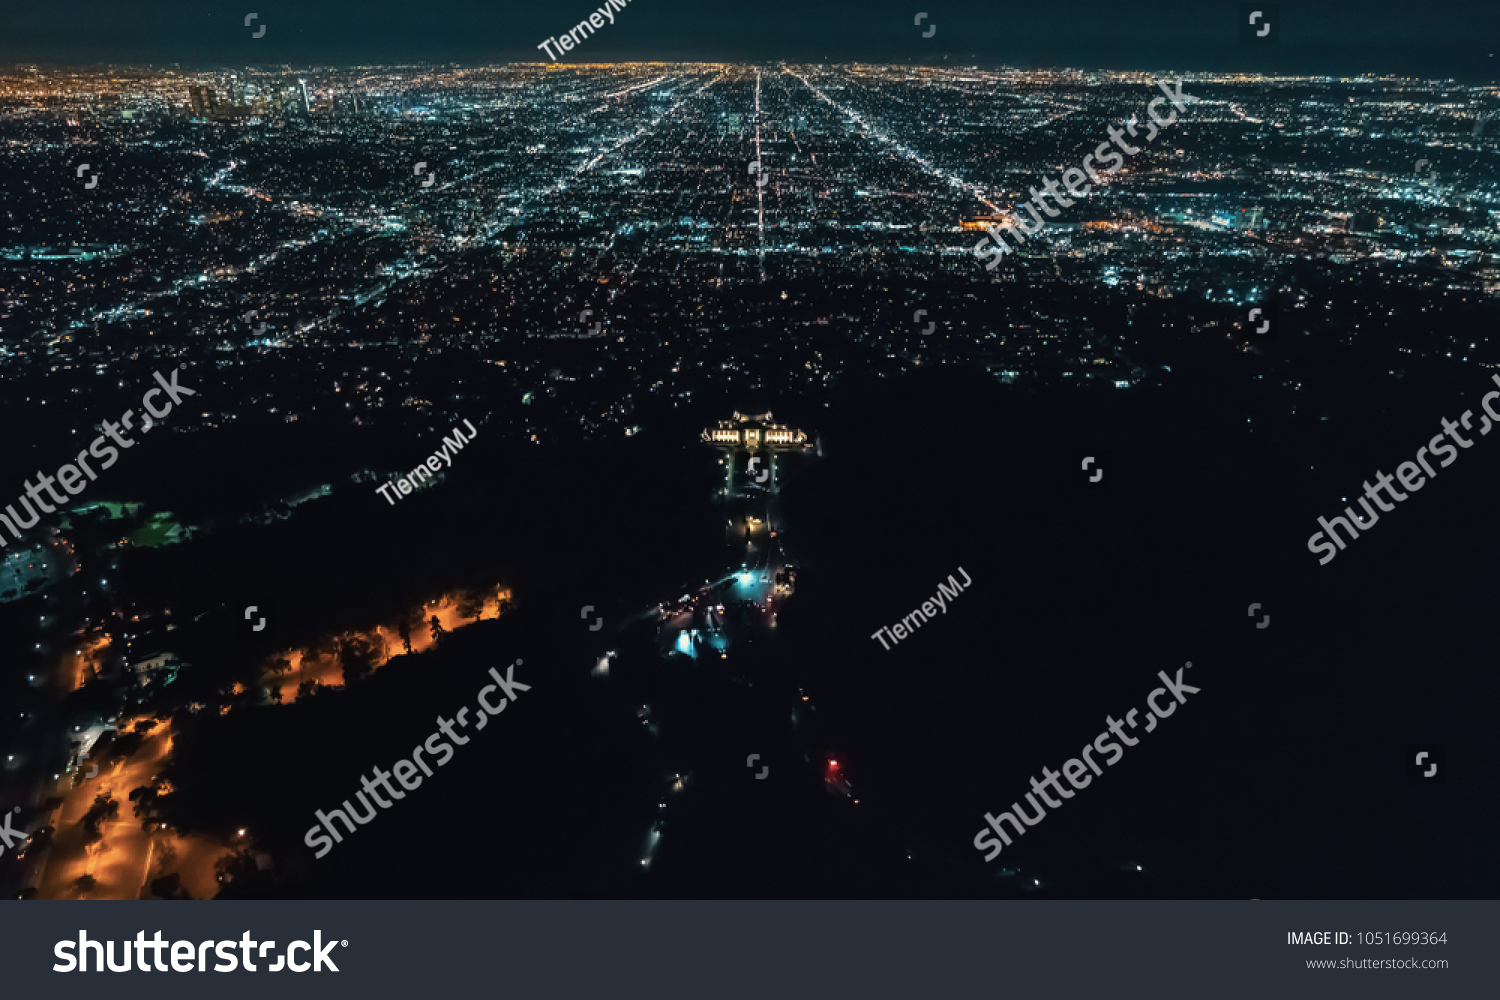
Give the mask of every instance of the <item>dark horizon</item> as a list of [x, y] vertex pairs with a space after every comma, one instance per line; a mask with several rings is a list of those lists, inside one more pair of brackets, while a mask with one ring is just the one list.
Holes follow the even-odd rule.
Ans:
[[[1074, 6], [1068, 19], [1043, 6], [998, 15], [990, 6], [917, 0], [908, 3], [838, 4], [812, 11], [783, 2], [712, 11], [682, 0], [633, 0], [599, 31], [557, 64], [632, 62], [863, 63], [1097, 70], [1111, 72], [1259, 73], [1304, 76], [1406, 76], [1474, 82], [1500, 80], [1494, 54], [1500, 8], [1479, 9], [1449, 0], [1426, 4], [1332, 2], [1311, 10], [1283, 3], [1279, 39], [1275, 45], [1243, 44], [1237, 31], [1241, 4], [1159, 0], [1126, 5], [1096, 1]], [[415, 17], [408, 5], [382, 0], [359, 4], [336, 0], [313, 12], [254, 0], [232, 7], [171, 0], [143, 1], [78, 16], [72, 9], [41, 8], [12, 13], [0, 48], [0, 64], [76, 68], [135, 66], [201, 69], [230, 65], [484, 65], [551, 60], [536, 46], [589, 16], [602, 5], [580, 0], [543, 9], [507, 10], [469, 0], [432, 0]], [[252, 30], [243, 23], [252, 10], [258, 15]], [[921, 28], [913, 22], [920, 11], [929, 15]]]

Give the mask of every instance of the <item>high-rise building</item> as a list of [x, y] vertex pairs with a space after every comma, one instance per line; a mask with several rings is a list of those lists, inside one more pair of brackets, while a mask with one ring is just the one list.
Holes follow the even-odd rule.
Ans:
[[302, 100], [303, 112], [306, 116], [311, 114], [311, 106], [310, 99], [305, 79], [299, 79], [298, 83], [300, 87]]

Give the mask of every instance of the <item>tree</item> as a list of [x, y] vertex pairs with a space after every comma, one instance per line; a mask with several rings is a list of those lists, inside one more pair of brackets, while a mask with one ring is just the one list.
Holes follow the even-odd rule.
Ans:
[[75, 879], [71, 886], [74, 889], [81, 892], [87, 892], [92, 890], [97, 887], [98, 883], [97, 879], [91, 874], [84, 874]]
[[303, 681], [298, 685], [296, 697], [299, 699], [313, 695], [324, 686], [312, 679], [308, 679]]
[[305, 653], [304, 660], [311, 659], [318, 660], [337, 655], [339, 647], [339, 637], [323, 637], [310, 644]]
[[228, 852], [215, 861], [215, 870], [220, 882], [231, 879], [237, 874], [247, 869], [254, 869], [255, 865], [253, 857], [248, 849]]
[[482, 593], [465, 593], [458, 603], [457, 612], [462, 618], [471, 618], [477, 622], [481, 617], [485, 602]]
[[404, 619], [397, 625], [397, 632], [402, 641], [406, 654], [412, 653], [411, 638], [411, 628], [410, 623]]
[[150, 886], [151, 894], [161, 899], [179, 900], [192, 898], [181, 885], [181, 875], [175, 872], [157, 878], [151, 881]]
[[87, 843], [94, 843], [103, 838], [102, 823], [115, 819], [118, 815], [119, 805], [112, 795], [102, 793], [97, 796], [93, 804], [81, 821], [85, 830], [85, 839]]
[[375, 643], [365, 636], [355, 634], [344, 638], [340, 644], [339, 653], [345, 683], [350, 684], [368, 677], [373, 671], [378, 658]]
[[432, 615], [428, 623], [435, 643], [445, 632], [438, 616]]
[[146, 734], [137, 729], [136, 731], [123, 734], [114, 742], [113, 749], [118, 756], [128, 758], [132, 756], [140, 747], [145, 738]]
[[271, 701], [275, 704], [281, 704], [283, 699], [282, 690], [282, 685], [276, 685], [270, 688], [270, 695]]
[[252, 851], [247, 848], [234, 850], [218, 858], [215, 864], [216, 879], [220, 884], [226, 886], [237, 881], [243, 884], [256, 882], [259, 871], [259, 867]]
[[131, 791], [127, 797], [134, 803], [133, 812], [140, 821], [143, 832], [150, 834], [157, 832], [164, 824], [161, 806], [163, 792], [170, 792], [170, 786], [165, 784], [159, 776], [152, 784], [140, 786]]

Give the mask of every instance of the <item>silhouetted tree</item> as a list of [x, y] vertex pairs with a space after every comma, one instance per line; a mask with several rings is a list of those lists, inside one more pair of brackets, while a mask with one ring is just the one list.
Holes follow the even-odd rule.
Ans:
[[181, 875], [175, 872], [156, 878], [150, 882], [150, 893], [160, 899], [185, 900], [192, 898], [181, 885]]
[[305, 658], [322, 659], [337, 655], [339, 647], [339, 638], [334, 636], [320, 638], [309, 645], [306, 651]]
[[142, 820], [141, 826], [143, 831], [148, 834], [155, 833], [161, 829], [164, 821], [160, 809], [161, 784], [157, 783], [151, 785], [141, 786], [129, 792], [129, 799], [134, 803], [133, 810], [136, 817]]
[[402, 641], [406, 654], [412, 653], [411, 640], [411, 628], [409, 622], [404, 619], [397, 625], [397, 632]]
[[257, 867], [252, 852], [247, 849], [233, 851], [219, 858], [214, 865], [218, 881], [223, 882], [231, 881], [235, 876], [251, 871], [255, 871]]
[[368, 677], [373, 671], [377, 658], [376, 645], [368, 637], [356, 634], [344, 638], [340, 645], [339, 655], [343, 670], [343, 675], [346, 685]]
[[102, 824], [117, 817], [119, 810], [118, 802], [111, 795], [99, 794], [91, 807], [81, 821], [85, 830], [85, 839], [88, 844], [102, 839]]
[[139, 749], [147, 734], [138, 730], [123, 734], [115, 741], [112, 749], [116, 755], [127, 758], [131, 756]]
[[432, 615], [428, 623], [435, 643], [445, 632], [437, 615]]

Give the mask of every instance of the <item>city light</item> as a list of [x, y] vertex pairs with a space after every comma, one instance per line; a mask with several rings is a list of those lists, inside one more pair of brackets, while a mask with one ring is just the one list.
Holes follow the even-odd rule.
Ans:
[[[858, 805], [837, 758], [816, 776], [810, 760], [831, 745], [869, 748], [859, 686], [895, 682], [889, 754], [864, 753], [853, 777], [887, 793], [860, 818], [880, 844], [918, 843], [944, 881], [894, 883], [896, 893], [962, 884], [969, 846], [930, 817], [889, 815], [942, 789], [940, 816], [1004, 807], [991, 783], [1006, 746], [976, 753], [979, 710], [1024, 750], [1000, 713], [1025, 658], [989, 633], [1067, 628], [1057, 602], [1003, 604], [1038, 578], [1083, 607], [1118, 567], [1141, 565], [1101, 606], [1150, 622], [1174, 594], [1139, 582], [1182, 579], [1153, 546], [1108, 550], [1181, 520], [1233, 482], [1265, 510], [1339, 489], [1321, 470], [1386, 422], [1379, 402], [1447, 391], [1452, 372], [1500, 367], [1487, 338], [1500, 292], [1493, 69], [1458, 52], [1451, 77], [1366, 76], [1293, 75], [1307, 34], [1276, 50], [1240, 50], [1231, 73], [1212, 44], [1180, 52], [1186, 87], [1205, 98], [1147, 156], [1103, 157], [1119, 128], [1166, 87], [1144, 69], [1007, 69], [978, 40], [898, 64], [827, 61], [548, 63], [354, 62], [359, 40], [281, 22], [260, 47], [154, 66], [18, 62], [0, 72], [12, 216], [0, 252], [7, 277], [0, 355], [17, 439], [69, 494], [86, 479], [107, 501], [85, 506], [11, 483], [18, 505], [1, 523], [0, 604], [14, 603], [18, 649], [30, 607], [47, 604], [19, 700], [39, 707], [8, 730], [7, 779], [28, 820], [60, 827], [37, 894], [76, 899], [72, 881], [99, 864], [97, 896], [148, 897], [168, 873], [211, 896], [215, 858], [255, 850], [266, 885], [305, 895], [343, 883], [337, 871], [305, 871], [291, 818], [234, 785], [335, 763], [339, 748], [401, 736], [368, 706], [422, 703], [449, 663], [532, 643], [593, 688], [581, 703], [559, 702], [560, 733], [502, 751], [553, 762], [552, 792], [516, 806], [525, 823], [469, 822], [504, 857], [530, 857], [518, 828], [571, 829], [577, 802], [598, 809], [604, 881], [561, 849], [534, 852], [553, 888], [616, 896], [632, 849], [647, 869], [673, 810], [668, 895], [710, 869], [733, 891], [838, 884], [793, 870], [761, 885], [762, 858], [719, 858], [703, 817], [725, 807], [781, 809], [809, 783]], [[196, 400], [133, 432], [129, 475], [67, 443], [156, 362], [195, 373]], [[926, 555], [951, 548], [1005, 567], [996, 610], [922, 600]], [[877, 625], [946, 677], [925, 695], [899, 675], [864, 671], [859, 648]], [[1152, 465], [1164, 438], [1143, 410], [1212, 432], [1215, 461]], [[1107, 772], [1121, 831], [1165, 779], [1140, 766]], [[1030, 188], [1036, 236], [988, 268], [972, 252], [975, 237], [1014, 225]], [[1069, 452], [1113, 443], [1112, 491], [1072, 493]], [[1251, 518], [1219, 561], [1286, 548], [1276, 518]], [[1412, 526], [1459, 572], [1466, 543], [1439, 514]], [[430, 818], [469, 817], [452, 771], [422, 792]], [[466, 411], [488, 438], [460, 461], [433, 442]], [[666, 762], [704, 779], [660, 810], [641, 848], [642, 795], [685, 792]], [[550, 606], [573, 586], [610, 615], [610, 640], [568, 609]], [[1024, 669], [1098, 681], [1081, 645]], [[104, 792], [125, 816], [90, 847], [78, 828]], [[485, 572], [516, 581], [522, 615], [498, 624], [509, 591], [459, 592]], [[400, 845], [416, 891], [444, 883], [419, 844]], [[427, 483], [443, 487], [366, 510], [372, 483]], [[1091, 563], [1032, 544], [1082, 524]], [[1287, 610], [1320, 586], [1301, 575], [1263, 584]], [[238, 802], [263, 833], [222, 838], [223, 802]], [[789, 761], [763, 784], [737, 766], [751, 749]], [[1071, 897], [1104, 890], [1082, 862], [1056, 875]], [[1347, 555], [1399, 596], [1403, 578], [1368, 551]], [[1216, 891], [1223, 874], [1184, 872], [1167, 890]], [[34, 765], [60, 757], [76, 787], [51, 787]], [[173, 759], [174, 731], [184, 753], [222, 747], [225, 762]], [[475, 865], [476, 894], [515, 887]], [[1480, 692], [1455, 665], [1444, 698]], [[1458, 505], [1483, 503], [1457, 476], [1444, 481]], [[96, 556], [121, 583], [81, 581]], [[796, 740], [759, 723], [787, 712]], [[1236, 827], [1220, 854], [1230, 858], [1251, 839]], [[1022, 709], [1034, 743], [1051, 723]], [[1217, 798], [1198, 810], [1225, 831]], [[1207, 603], [1240, 591], [1202, 583]], [[1219, 652], [1259, 639], [1240, 628]]]

